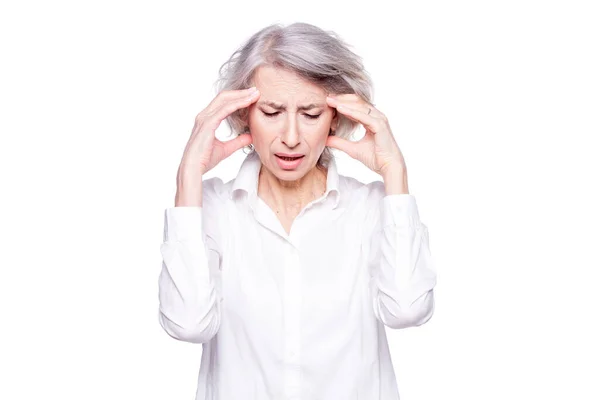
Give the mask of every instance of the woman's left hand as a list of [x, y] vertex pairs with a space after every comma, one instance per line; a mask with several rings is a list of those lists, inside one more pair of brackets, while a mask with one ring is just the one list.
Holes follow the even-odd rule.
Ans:
[[347, 117], [362, 124], [366, 130], [365, 136], [358, 141], [351, 141], [334, 136], [328, 136], [326, 146], [338, 149], [345, 152], [351, 157], [358, 160], [375, 172], [383, 176], [391, 172], [406, 171], [405, 161], [392, 133], [386, 116], [380, 111], [355, 94], [328, 95], [327, 100], [328, 105], [334, 108]]

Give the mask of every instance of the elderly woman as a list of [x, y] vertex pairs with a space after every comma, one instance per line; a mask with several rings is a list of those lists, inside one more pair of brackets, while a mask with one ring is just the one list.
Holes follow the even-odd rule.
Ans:
[[[176, 205], [165, 210], [164, 242], [161, 247], [163, 264], [159, 279], [159, 323], [169, 336], [182, 341], [203, 344], [196, 399], [304, 399], [308, 400], [399, 399], [385, 328], [398, 329], [422, 325], [433, 316], [436, 274], [429, 248], [428, 229], [420, 220], [415, 197], [408, 192], [406, 164], [385, 116], [371, 101], [371, 81], [359, 57], [335, 34], [302, 22], [286, 26], [272, 25], [254, 34], [221, 68], [218, 95], [198, 116], [177, 173]], [[341, 150], [382, 176], [383, 180], [364, 184], [354, 178], [338, 174], [331, 148]], [[202, 180], [202, 176], [235, 151], [245, 147], [251, 148], [234, 180], [226, 182], [216, 177]], [[237, 137], [225, 142], [215, 139], [215, 130], [225, 119]], [[365, 136], [357, 142], [348, 139], [359, 124], [365, 127]]]

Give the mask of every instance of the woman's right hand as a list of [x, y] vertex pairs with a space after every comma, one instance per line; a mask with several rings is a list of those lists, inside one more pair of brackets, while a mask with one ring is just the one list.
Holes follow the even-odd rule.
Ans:
[[223, 120], [236, 110], [247, 107], [260, 97], [259, 91], [251, 89], [224, 91], [220, 92], [207, 107], [197, 115], [191, 136], [185, 148], [183, 156], [177, 172], [177, 190], [175, 198], [175, 206], [202, 206], [202, 176], [236, 151], [252, 143], [252, 138], [250, 134], [241, 134], [234, 139], [224, 142], [216, 139], [215, 134], [216, 130]]
[[200, 112], [196, 117], [191, 136], [186, 146], [178, 172], [178, 176], [184, 173], [188, 176], [200, 177], [236, 151], [252, 143], [251, 134], [241, 134], [234, 139], [224, 142], [215, 138], [215, 131], [224, 119], [236, 110], [247, 107], [258, 99], [260, 94], [258, 90], [251, 88], [251, 89], [223, 91], [218, 94], [205, 109]]

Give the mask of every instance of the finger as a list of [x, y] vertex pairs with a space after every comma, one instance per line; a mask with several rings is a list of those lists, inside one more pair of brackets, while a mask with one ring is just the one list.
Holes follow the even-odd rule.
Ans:
[[249, 145], [253, 142], [251, 134], [240, 134], [235, 138], [231, 140], [225, 142], [221, 141], [223, 148], [224, 153], [226, 158], [238, 150], [244, 147]]
[[350, 107], [361, 108], [356, 106], [360, 104], [365, 104], [364, 100], [363, 100], [352, 94], [340, 94], [342, 95], [330, 96], [329, 95], [327, 99], [329, 103], [336, 105], [346, 105]]
[[260, 91], [256, 91], [251, 94], [244, 97], [227, 102], [222, 104], [219, 108], [215, 109], [213, 113], [208, 115], [208, 122], [216, 129], [221, 122], [232, 113], [237, 110], [247, 107], [254, 102], [260, 97]]
[[382, 120], [372, 115], [368, 115], [366, 112], [340, 104], [335, 107], [340, 113], [344, 115], [350, 119], [360, 123], [368, 130], [374, 133], [381, 132], [384, 128]]
[[251, 94], [255, 88], [255, 87], [245, 89], [237, 90], [225, 90], [220, 92], [211, 102], [206, 109], [207, 113], [213, 113], [216, 109], [229, 102], [234, 101], [238, 99], [242, 99]]
[[[327, 100], [328, 104], [334, 107], [341, 105], [358, 110], [363, 110], [365, 114], [375, 117], [380, 118], [385, 120], [386, 117], [370, 103], [364, 100], [357, 95], [353, 94], [347, 95], [342, 95], [342, 97], [328, 97]], [[369, 109], [372, 111], [369, 113]]]
[[356, 158], [357, 148], [357, 143], [341, 138], [337, 136], [328, 136], [326, 142], [326, 146], [340, 150], [344, 152], [353, 158]]
[[336, 101], [340, 102], [342, 104], [346, 103], [349, 104], [361, 104], [367, 107], [371, 107], [373, 110], [374, 105], [360, 96], [354, 93], [348, 93], [344, 94], [333, 95], [331, 94], [327, 97], [329, 97]]
[[365, 100], [361, 97], [358, 95], [354, 93], [344, 93], [340, 94], [335, 94], [337, 95], [332, 94], [328, 95], [333, 98], [341, 101], [354, 102], [364, 102]]

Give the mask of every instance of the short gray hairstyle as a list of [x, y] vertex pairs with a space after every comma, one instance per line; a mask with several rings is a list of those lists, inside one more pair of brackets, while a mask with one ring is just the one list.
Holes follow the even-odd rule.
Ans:
[[[253, 35], [231, 55], [229, 59], [219, 68], [219, 77], [215, 83], [217, 93], [226, 90], [237, 90], [249, 88], [256, 69], [261, 66], [270, 66], [287, 70], [296, 73], [302, 78], [317, 85], [332, 94], [354, 93], [372, 105], [373, 85], [371, 77], [364, 68], [362, 58], [353, 52], [348, 44], [335, 32], [327, 31], [307, 23], [297, 22], [289, 25], [273, 24], [262, 29]], [[334, 132], [328, 133], [348, 140], [360, 124], [338, 113], [338, 125]], [[244, 108], [229, 115], [226, 120], [233, 134], [238, 135], [249, 131], [244, 122], [248, 109]], [[322, 167], [327, 167], [333, 155], [327, 146], [316, 164]], [[250, 144], [249, 149], [254, 150]]]

